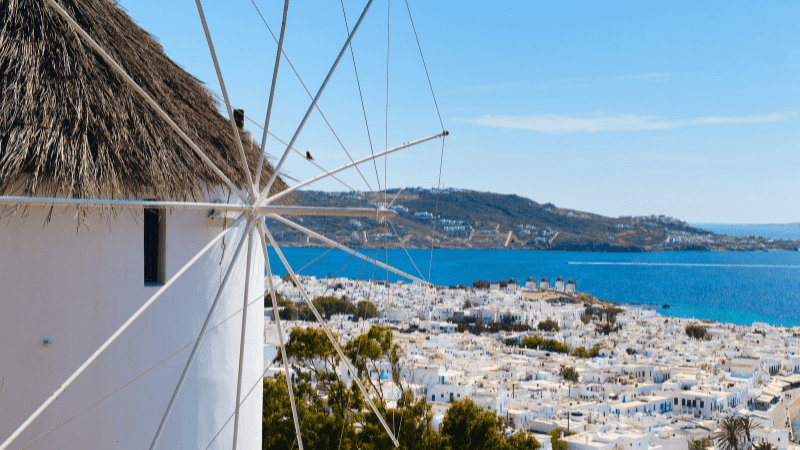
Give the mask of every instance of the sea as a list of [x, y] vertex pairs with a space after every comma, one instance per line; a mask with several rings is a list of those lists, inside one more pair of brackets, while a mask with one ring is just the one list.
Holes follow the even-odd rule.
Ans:
[[[370, 252], [370, 256], [417, 277], [439, 285], [470, 285], [477, 280], [492, 281], [514, 279], [523, 285], [529, 277], [539, 280], [545, 277], [552, 282], [558, 277], [576, 282], [576, 290], [613, 302], [639, 305], [655, 309], [664, 316], [686, 317], [749, 325], [755, 322], [786, 326], [800, 326], [800, 251], [746, 252], [694, 252], [609, 253], [517, 250], [389, 249]], [[282, 251], [294, 270], [301, 274], [322, 277], [330, 275], [366, 280], [387, 280], [395, 282], [403, 278], [339, 250], [283, 247]], [[718, 233], [743, 236], [760, 235], [776, 238], [800, 239], [800, 226], [692, 224]], [[283, 276], [286, 272], [275, 252], [270, 248], [270, 264], [275, 274]]]

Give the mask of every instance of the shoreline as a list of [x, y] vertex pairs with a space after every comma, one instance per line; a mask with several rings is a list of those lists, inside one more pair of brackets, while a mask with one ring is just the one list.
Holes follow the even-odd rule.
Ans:
[[[689, 248], [655, 249], [637, 248], [632, 250], [628, 247], [617, 250], [608, 251], [605, 246], [600, 249], [588, 246], [569, 248], [531, 248], [509, 247], [496, 247], [474, 248], [437, 246], [433, 250], [496, 251], [550, 252], [605, 254], [644, 254], [667, 253], [761, 253], [780, 252], [795, 253], [800, 252], [800, 246], [793, 248], [782, 249], [764, 248], [748, 248], [744, 249], [734, 248], [709, 248], [694, 246]], [[277, 242], [283, 248], [325, 249], [330, 248], [324, 244], [313, 244], [285, 243]], [[405, 247], [406, 250], [425, 251], [430, 251], [431, 247]], [[388, 245], [390, 250], [403, 250], [401, 246]]]
[[[558, 276], [576, 281], [575, 289], [611, 303], [632, 305], [654, 309], [664, 316], [703, 319], [741, 325], [762, 322], [789, 328], [800, 325], [800, 316], [794, 313], [800, 301], [800, 255], [796, 252], [657, 252], [630, 254], [592, 254], [560, 251], [518, 252], [488, 250], [458, 251], [436, 248], [433, 254], [431, 283], [442, 286], [464, 285], [471, 288], [474, 280], [503, 280], [514, 278], [522, 288], [529, 276], [539, 281], [543, 276], [554, 281]], [[330, 273], [338, 275], [350, 258], [345, 252], [334, 251], [317, 260], [327, 250], [295, 247], [286, 249], [289, 260], [299, 268], [313, 262], [302, 274], [323, 277]], [[416, 273], [409, 256], [427, 276], [431, 250], [409, 250], [409, 255], [399, 249], [389, 251], [389, 264], [412, 274]], [[364, 263], [355, 265], [351, 263], [340, 276], [357, 279]], [[403, 278], [391, 274], [389, 280], [393, 282]], [[670, 309], [660, 308], [665, 304], [671, 305]]]

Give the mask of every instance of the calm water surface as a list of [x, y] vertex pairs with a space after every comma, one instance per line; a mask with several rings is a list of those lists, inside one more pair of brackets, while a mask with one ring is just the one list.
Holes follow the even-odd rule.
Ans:
[[[418, 277], [426, 278], [439, 285], [471, 285], [474, 280], [496, 280], [513, 278], [522, 283], [531, 276], [539, 281], [543, 277], [553, 280], [558, 277], [575, 280], [577, 289], [603, 299], [623, 303], [643, 303], [656, 305], [662, 315], [692, 317], [744, 324], [760, 321], [788, 326], [800, 325], [800, 252], [668, 252], [619, 254], [576, 252], [500, 250], [434, 250], [431, 258], [431, 250], [408, 250], [414, 265], [404, 251], [389, 249], [388, 255], [389, 264]], [[303, 270], [302, 274], [323, 277], [330, 273], [353, 278], [385, 280], [387, 271], [334, 249]], [[284, 248], [284, 253], [296, 271], [324, 254], [326, 249]], [[270, 262], [276, 274], [282, 275], [286, 273], [276, 255], [272, 252]], [[384, 262], [388, 256], [381, 250], [377, 256]], [[388, 279], [395, 282], [399, 277], [390, 273]], [[661, 309], [664, 304], [670, 305], [671, 309]]]

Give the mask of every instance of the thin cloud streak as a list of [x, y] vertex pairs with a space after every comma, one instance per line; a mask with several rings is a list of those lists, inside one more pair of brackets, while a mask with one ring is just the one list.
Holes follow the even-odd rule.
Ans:
[[615, 131], [634, 131], [668, 129], [686, 126], [708, 125], [754, 124], [778, 122], [795, 116], [796, 114], [773, 113], [761, 116], [746, 116], [730, 117], [710, 116], [687, 120], [663, 120], [631, 114], [620, 114], [615, 116], [599, 117], [576, 117], [553, 114], [528, 115], [522, 116], [498, 115], [487, 115], [469, 122], [480, 125], [511, 129], [559, 133], [582, 132]]

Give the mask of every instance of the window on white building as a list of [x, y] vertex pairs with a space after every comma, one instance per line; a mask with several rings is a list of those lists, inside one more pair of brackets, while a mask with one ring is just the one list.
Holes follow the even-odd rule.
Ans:
[[164, 284], [166, 276], [165, 269], [166, 237], [166, 211], [162, 209], [150, 208], [145, 208], [144, 213], [144, 283], [147, 286], [159, 286]]

